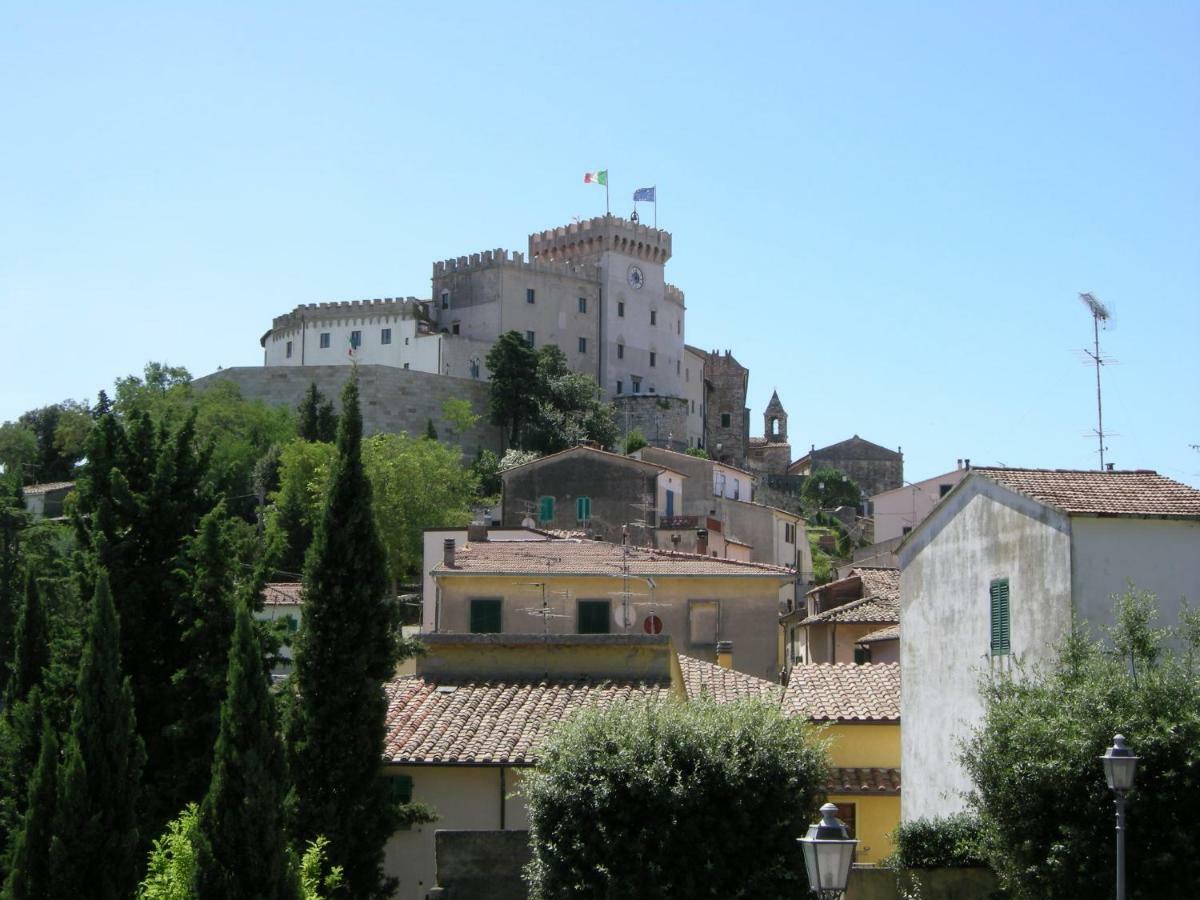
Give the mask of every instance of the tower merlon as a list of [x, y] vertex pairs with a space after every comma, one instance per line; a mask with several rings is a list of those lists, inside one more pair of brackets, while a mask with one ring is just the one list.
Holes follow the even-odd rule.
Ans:
[[619, 252], [653, 262], [664, 264], [672, 255], [672, 237], [669, 232], [611, 215], [606, 215], [531, 234], [529, 238], [529, 256], [534, 259], [556, 260], [595, 257], [606, 251]]
[[527, 259], [523, 252], [498, 248], [435, 262], [432, 267], [434, 279], [448, 275], [466, 273], [500, 267], [516, 268], [531, 272], [571, 276], [591, 281], [598, 281], [601, 275], [597, 266], [583, 261], [558, 261], [542, 259]]

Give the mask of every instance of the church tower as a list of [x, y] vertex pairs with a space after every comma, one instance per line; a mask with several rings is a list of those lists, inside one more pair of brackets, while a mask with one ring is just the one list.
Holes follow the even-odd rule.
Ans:
[[780, 401], [776, 390], [772, 395], [769, 403], [764, 412], [764, 437], [768, 443], [777, 444], [788, 444], [787, 431], [787, 414]]

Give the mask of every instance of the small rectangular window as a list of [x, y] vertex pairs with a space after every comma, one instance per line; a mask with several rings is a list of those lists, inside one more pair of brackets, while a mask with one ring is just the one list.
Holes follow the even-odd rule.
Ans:
[[624, 359], [624, 343], [617, 343], [617, 359]]
[[527, 344], [532, 348], [535, 344], [535, 331], [529, 330], [525, 332]]
[[539, 522], [544, 523], [548, 523], [554, 521], [555, 509], [555, 501], [553, 496], [544, 496], [539, 499]]
[[618, 317], [624, 317], [625, 313], [625, 305], [623, 301], [618, 301], [617, 306], [617, 313]]
[[677, 362], [677, 376], [682, 373], [681, 372], [681, 363], [678, 359]]
[[677, 334], [681, 334], [681, 320], [677, 319]]
[[[405, 775], [395, 775], [389, 774], [387, 777], [389, 797], [394, 805], [404, 805], [412, 802], [413, 794], [413, 780], [411, 776]], [[398, 824], [398, 830], [411, 830], [412, 824]]]
[[610, 619], [611, 601], [606, 599], [599, 600], [577, 600], [577, 633], [582, 634], [606, 634], [610, 632]]
[[729, 428], [731, 425], [731, 414], [727, 413], [721, 413], [721, 427], [725, 428]]
[[584, 337], [578, 337], [578, 352], [583, 353], [587, 353], [587, 339]]
[[578, 297], [578, 312], [582, 314], [587, 314], [587, 297]]
[[591, 516], [591, 502], [590, 497], [582, 496], [576, 498], [577, 518], [578, 522], [586, 522], [590, 520]]
[[330, 347], [330, 332], [322, 332], [319, 336], [319, 347], [323, 349]]
[[451, 333], [454, 335], [460, 335], [460, 322], [453, 322], [451, 328]]
[[441, 294], [441, 309], [446, 310], [450, 308], [450, 295], [448, 291], [443, 291]]
[[655, 351], [650, 351], [649, 356], [649, 363], [650, 367], [656, 367], [656, 359], [657, 355]]
[[691, 399], [690, 404], [690, 411], [693, 415], [695, 412], [695, 401]]
[[361, 335], [361, 331], [357, 330], [353, 330], [350, 335], [350, 343], [351, 347], [356, 349], [361, 346], [362, 340]]
[[657, 315], [655, 310], [650, 310], [650, 322], [651, 326], [656, 325]]
[[719, 631], [720, 605], [718, 600], [688, 600], [689, 633], [689, 643], [696, 645], [711, 645], [717, 643]]
[[380, 341], [382, 345], [390, 345], [392, 340], [392, 332], [390, 328], [383, 328], [381, 331], [381, 336]]
[[943, 497], [951, 491], [954, 485], [948, 484], [939, 484], [939, 497]]
[[286, 341], [286, 358], [291, 358], [293, 351], [293, 341]]
[[502, 622], [502, 600], [498, 598], [472, 598], [470, 602], [470, 633], [500, 633]]
[[535, 304], [535, 290], [529, 287], [526, 292], [526, 300], [527, 304]]
[[632, 382], [632, 391], [635, 395], [641, 393], [641, 379], [635, 375], [631, 380]]
[[1010, 654], [1010, 603], [1009, 582], [1007, 578], [992, 580], [990, 586], [990, 611], [991, 655], [996, 656]]
[[407, 362], [406, 361], [403, 365], [404, 370], [405, 369], [409, 369], [410, 368], [410, 364]]
[[405, 337], [404, 342], [406, 346], [409, 345], [409, 338], [407, 337]]
[[619, 395], [623, 393], [623, 382], [619, 378], [616, 382], [616, 389], [615, 393]]

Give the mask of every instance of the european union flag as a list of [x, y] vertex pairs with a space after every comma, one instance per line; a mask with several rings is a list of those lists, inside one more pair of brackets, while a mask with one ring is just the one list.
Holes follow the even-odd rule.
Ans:
[[633, 198], [634, 202], [642, 201], [649, 202], [656, 202], [655, 187], [637, 189], [634, 193]]

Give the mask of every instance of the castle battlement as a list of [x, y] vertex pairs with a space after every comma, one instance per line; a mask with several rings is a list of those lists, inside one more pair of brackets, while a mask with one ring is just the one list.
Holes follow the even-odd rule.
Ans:
[[598, 282], [600, 274], [597, 266], [584, 263], [552, 261], [537, 259], [526, 260], [524, 253], [498, 248], [464, 256], [438, 261], [433, 264], [433, 277], [483, 270], [500, 266], [516, 268], [529, 272], [570, 276]]
[[528, 237], [530, 258], [554, 260], [594, 257], [605, 251], [616, 251], [661, 264], [666, 262], [672, 254], [672, 235], [666, 231], [609, 214], [532, 234]]
[[676, 303], [681, 307], [685, 307], [685, 295], [683, 291], [674, 285], [668, 283], [664, 285], [664, 296], [668, 301]]
[[397, 316], [403, 319], [423, 318], [429, 301], [412, 297], [402, 298], [379, 298], [367, 300], [321, 302], [297, 305], [290, 313], [273, 318], [273, 330], [292, 327], [303, 321], [324, 318], [350, 318], [368, 316]]

